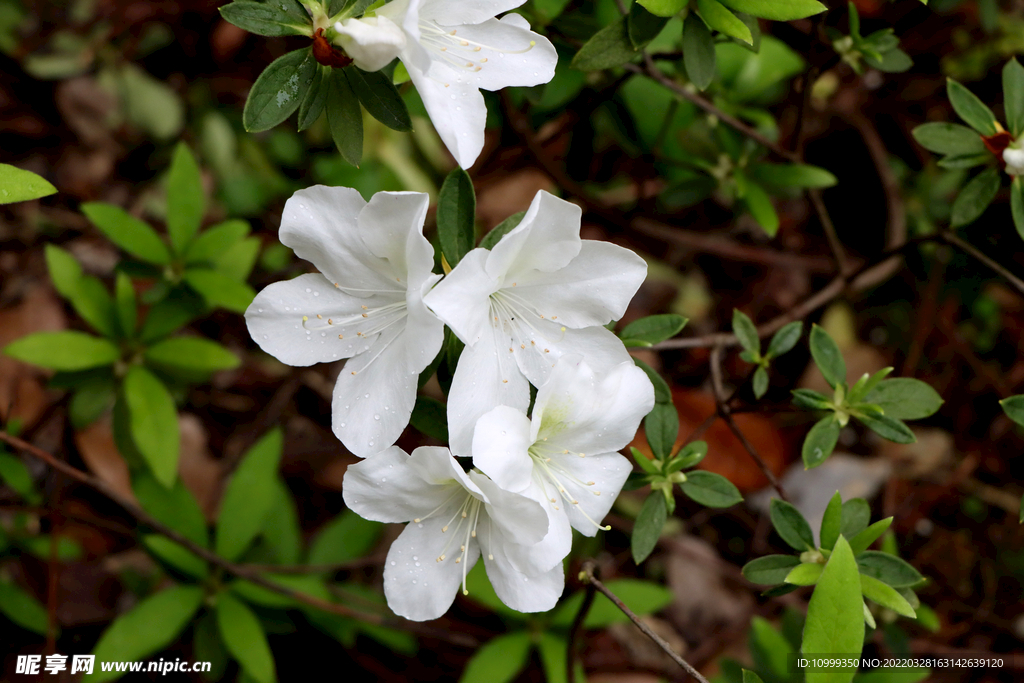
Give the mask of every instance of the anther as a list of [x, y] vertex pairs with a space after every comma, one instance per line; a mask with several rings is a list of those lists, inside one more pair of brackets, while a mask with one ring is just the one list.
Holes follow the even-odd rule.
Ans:
[[338, 337], [339, 339], [343, 339], [344, 338], [342, 334], [339, 334]]
[[329, 325], [333, 325], [333, 320], [329, 318], [328, 321], [328, 323]]
[[460, 563], [462, 558], [460, 557], [455, 560], [456, 565]]
[[308, 320], [308, 316], [303, 316], [302, 319], [303, 322], [307, 322]]
[[469, 45], [468, 41], [462, 40], [460, 41], [460, 45], [464, 46], [468, 46]]
[[362, 305], [361, 308], [364, 310], [368, 310], [368, 307], [366, 305]]
[[414, 523], [419, 523], [421, 522], [421, 518], [416, 518], [412, 521], [414, 521]]
[[365, 313], [364, 313], [360, 315], [364, 318], [366, 318], [369, 316]]
[[467, 517], [467, 513], [464, 509], [461, 514], [462, 518], [466, 519], [465, 518]]
[[443, 528], [442, 526], [442, 533], [444, 533], [448, 530], [448, 526], [446, 524]]
[[489, 560], [493, 560], [494, 559], [493, 554], [490, 554], [489, 552], [488, 557]]
[[474, 51], [477, 52], [481, 51], [483, 49], [479, 46], [478, 46], [474, 48]]
[[[488, 59], [486, 58], [481, 58], [480, 61], [482, 63], [484, 63], [488, 61]], [[515, 284], [514, 285], [515, 287]]]
[[322, 315], [320, 314], [318, 314], [316, 315], [317, 319], [322, 319]]

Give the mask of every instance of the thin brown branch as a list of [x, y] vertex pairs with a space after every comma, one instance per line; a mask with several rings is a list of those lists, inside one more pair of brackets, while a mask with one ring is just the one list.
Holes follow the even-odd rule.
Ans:
[[585, 592], [583, 601], [573, 620], [567, 639], [566, 674], [566, 680], [570, 683], [576, 683], [575, 673], [576, 651], [576, 643], [583, 628], [583, 624], [596, 596], [596, 587], [592, 581], [586, 581]]
[[962, 239], [953, 230], [945, 230], [940, 233], [940, 238], [947, 243], [958, 248], [1004, 278], [1020, 293], [1024, 296], [1024, 281], [970, 243]]
[[437, 629], [410, 621], [356, 611], [344, 605], [330, 602], [290, 588], [267, 579], [257, 570], [245, 565], [232, 562], [182, 536], [179, 532], [162, 523], [144, 510], [122, 497], [102, 480], [78, 469], [35, 446], [0, 430], [0, 440], [19, 450], [40, 460], [53, 469], [84, 485], [94, 489], [116, 503], [141, 524], [164, 536], [202, 559], [232, 575], [311, 607], [330, 613], [353, 618], [372, 624], [403, 630], [427, 637], [443, 640], [463, 647], [476, 647], [479, 643], [476, 638], [444, 629]]
[[652, 630], [627, 606], [612, 592], [605, 586], [595, 574], [597, 564], [589, 559], [583, 566], [582, 577], [604, 595], [621, 611], [647, 636], [690, 676], [702, 683], [709, 683], [707, 679], [703, 676], [691, 665], [674, 651], [669, 644]]

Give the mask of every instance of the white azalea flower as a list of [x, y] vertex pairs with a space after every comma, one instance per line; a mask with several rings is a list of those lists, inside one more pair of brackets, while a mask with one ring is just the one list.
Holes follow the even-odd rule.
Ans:
[[483, 146], [486, 108], [480, 89], [495, 90], [510, 86], [530, 86], [548, 82], [553, 78], [558, 55], [549, 40], [531, 31], [528, 23], [521, 15], [509, 14], [498, 20], [494, 16], [522, 5], [525, 0], [394, 0], [377, 9], [374, 17], [347, 20], [334, 24], [339, 36], [336, 40], [360, 69], [369, 71], [378, 70], [396, 57], [403, 62], [438, 133], [460, 165], [466, 169], [474, 163]]
[[474, 249], [425, 297], [426, 304], [467, 344], [458, 362], [448, 399], [448, 418], [451, 447], [457, 453], [471, 454], [472, 434], [478, 418], [500, 404], [525, 412], [529, 404], [529, 384], [543, 385], [557, 359], [564, 353], [582, 354], [593, 369], [601, 371], [630, 359], [621, 341], [602, 326], [620, 317], [646, 275], [646, 262], [629, 250], [607, 242], [579, 239], [581, 209], [541, 190], [519, 225], [500, 240], [492, 250]]
[[538, 391], [531, 420], [523, 412], [507, 406], [499, 406], [481, 417], [476, 425], [473, 442], [473, 463], [503, 489], [524, 494], [544, 504], [548, 514], [549, 537], [545, 539], [543, 553], [533, 553], [529, 558], [541, 566], [547, 563], [549, 553], [569, 550], [572, 538], [570, 526], [589, 536], [595, 535], [632, 469], [631, 463], [617, 452], [633, 439], [641, 420], [654, 407], [654, 389], [647, 375], [630, 360], [616, 366], [606, 374], [596, 374], [580, 356], [565, 356], [558, 361], [549, 379]]
[[517, 558], [525, 553], [525, 547], [540, 542], [547, 533], [547, 520], [543, 508], [532, 499], [503, 490], [478, 471], [466, 473], [445, 447], [419, 447], [408, 457], [399, 447], [394, 447], [348, 468], [344, 478], [343, 490], [345, 505], [367, 519], [384, 522], [410, 522], [390, 548], [385, 564], [384, 587], [389, 607], [400, 616], [419, 621], [439, 618], [451, 605], [461, 582], [464, 594], [467, 573], [483, 554], [486, 571], [498, 597], [508, 606], [522, 612], [546, 611], [554, 606], [563, 591], [564, 579], [560, 561], [543, 573], [529, 574], [520, 571]]
[[279, 240], [318, 268], [319, 274], [304, 274], [292, 280], [272, 284], [259, 293], [244, 315], [251, 335], [262, 349], [288, 365], [301, 366], [349, 358], [335, 385], [332, 423], [335, 434], [353, 454], [365, 457], [392, 445], [408, 423], [415, 402], [418, 376], [435, 357], [443, 342], [443, 324], [423, 305], [423, 295], [441, 276], [432, 273], [433, 249], [421, 232], [429, 201], [427, 194], [404, 192], [380, 192], [367, 204], [355, 189], [317, 186], [296, 192], [285, 204]]
[[1020, 176], [1024, 175], [1024, 145], [1024, 139], [1023, 139], [1006, 148], [1003, 152], [1003, 159], [1006, 164], [1006, 172], [1012, 176]]

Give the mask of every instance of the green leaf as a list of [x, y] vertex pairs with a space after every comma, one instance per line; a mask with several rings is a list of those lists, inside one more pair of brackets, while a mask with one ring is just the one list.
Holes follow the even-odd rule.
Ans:
[[[861, 594], [860, 578], [854, 556], [846, 539], [840, 536], [817, 584], [808, 606], [801, 651], [806, 656], [828, 655], [858, 657], [863, 647], [864, 634], [863, 605]], [[849, 683], [856, 672], [856, 667], [847, 670], [809, 671], [805, 673], [807, 683]]]
[[199, 297], [182, 288], [173, 295], [158, 302], [151, 307], [147, 313], [139, 337], [145, 343], [150, 343], [172, 333], [182, 327], [195, 317], [202, 308], [203, 302]]
[[661, 491], [652, 491], [645, 500], [635, 523], [631, 539], [631, 552], [635, 563], [640, 564], [650, 555], [656, 545], [667, 517], [667, 506], [665, 498]]
[[651, 367], [638, 359], [634, 358], [634, 363], [644, 371], [654, 386], [655, 398], [656, 403], [663, 404], [672, 404], [672, 398], [671, 391], [666, 381]]
[[861, 573], [861, 589], [863, 596], [904, 616], [916, 619], [916, 614], [909, 602], [893, 588], [870, 576]]
[[938, 393], [927, 383], [911, 378], [892, 378], [880, 383], [864, 397], [863, 401], [881, 407], [886, 417], [903, 420], [929, 417], [938, 411], [944, 401]]
[[171, 255], [166, 245], [150, 226], [129, 214], [119, 207], [106, 203], [95, 202], [81, 204], [81, 210], [104, 235], [122, 249], [144, 261], [158, 265], [166, 265], [170, 263]]
[[583, 71], [589, 71], [613, 68], [631, 61], [639, 56], [639, 48], [635, 48], [630, 39], [626, 18], [622, 17], [594, 34], [581, 48], [577, 53], [570, 64], [571, 68]]
[[[263, 607], [280, 608], [296, 607], [302, 605], [294, 598], [271, 590], [245, 580], [240, 580], [232, 583], [229, 588], [233, 594], [243, 598], [246, 602]], [[326, 601], [331, 601], [330, 594], [324, 582], [324, 577], [315, 575], [277, 574], [264, 574], [265, 578], [281, 586], [319, 598]]]
[[239, 219], [231, 219], [211, 227], [202, 232], [188, 247], [184, 254], [186, 264], [191, 265], [203, 263], [211, 264], [225, 251], [244, 238], [250, 233], [250, 226], [247, 221]]
[[827, 10], [825, 6], [815, 0], [721, 0], [723, 4], [734, 10], [747, 13], [757, 17], [780, 21], [790, 21], [804, 18], [818, 14]]
[[897, 556], [885, 552], [866, 550], [857, 555], [857, 561], [860, 573], [879, 580], [895, 588], [912, 587], [921, 583], [925, 579], [914, 567]]
[[115, 293], [117, 317], [121, 333], [125, 339], [134, 339], [137, 329], [137, 305], [134, 288], [129, 277], [118, 271], [115, 284]]
[[[143, 600], [130, 611], [116, 618], [101, 636], [93, 652], [98, 661], [142, 660], [164, 649], [176, 640], [200, 607], [203, 599], [203, 588], [198, 586], [177, 586], [159, 592]], [[110, 671], [105, 673], [97, 666], [88, 681], [110, 681], [121, 677], [124, 672]]]
[[760, 339], [756, 327], [752, 321], [748, 316], [738, 309], [734, 309], [732, 320], [732, 329], [743, 348], [748, 351], [756, 358], [760, 357]]
[[754, 672], [743, 668], [742, 673], [742, 683], [763, 683], [763, 680]]
[[819, 580], [825, 565], [817, 563], [801, 563], [792, 569], [786, 577], [785, 583], [801, 586], [815, 585]]
[[[564, 636], [544, 631], [539, 634], [539, 638], [536, 643], [547, 683], [572, 683], [567, 677], [567, 670], [566, 659], [568, 648], [568, 644]], [[578, 660], [574, 665], [574, 681], [580, 681], [586, 680], [581, 664]]]
[[683, 492], [693, 500], [708, 507], [717, 508], [725, 508], [742, 502], [743, 498], [739, 491], [727, 478], [711, 472], [699, 470], [687, 474], [687, 480], [680, 485]]
[[46, 608], [31, 595], [12, 582], [0, 579], [0, 611], [18, 626], [43, 636], [47, 635], [48, 625], [48, 616]]
[[770, 504], [770, 517], [777, 534], [791, 547], [801, 552], [815, 549], [813, 534], [808, 523], [799, 510], [791, 504], [780, 499], [772, 498]]
[[467, 172], [457, 166], [444, 180], [439, 194], [437, 208], [437, 229], [442, 252], [448, 264], [453, 268], [474, 247], [475, 239], [476, 198], [472, 181]]
[[[785, 680], [791, 677], [788, 663], [794, 653], [793, 647], [781, 632], [775, 628], [764, 618], [755, 616], [751, 621], [748, 638], [749, 646], [753, 661], [756, 667], [767, 675], [774, 676], [773, 682], [777, 680]], [[797, 587], [787, 583], [786, 588], [791, 590]]]
[[912, 131], [912, 135], [919, 144], [933, 152], [946, 155], [961, 156], [983, 154], [987, 152], [981, 136], [975, 131], [963, 125], [943, 122], [932, 122], [917, 126]]
[[1015, 58], [1011, 58], [1006, 64], [1002, 72], [1002, 78], [1005, 112], [1009, 131], [1014, 138], [1019, 138], [1024, 131], [1024, 67]]
[[241, 240], [228, 247], [214, 259], [213, 266], [215, 270], [237, 282], [242, 283], [247, 279], [258, 258], [261, 242], [258, 237], [250, 237]]
[[637, 0], [637, 3], [645, 8], [649, 12], [657, 16], [669, 18], [679, 13], [682, 9], [688, 5], [688, 0]]
[[988, 168], [970, 180], [954, 201], [950, 218], [952, 227], [961, 227], [971, 223], [981, 216], [997, 194], [1002, 181], [997, 168]]
[[471, 600], [512, 621], [520, 621], [524, 615], [505, 605], [497, 595], [487, 575], [483, 562], [478, 562], [472, 570], [468, 573], [466, 586]]
[[731, 37], [751, 45], [753, 44], [753, 38], [750, 30], [745, 23], [726, 8], [717, 0], [697, 0], [697, 8], [700, 15], [710, 28]]
[[0, 483], [4, 483], [24, 498], [32, 502], [37, 502], [39, 496], [35, 489], [30, 472], [22, 461], [13, 455], [0, 450]]
[[1011, 201], [1011, 212], [1015, 227], [1019, 235], [1024, 239], [1024, 181], [1022, 181], [1021, 176], [1016, 176], [1011, 183], [1010, 199]]
[[271, 37], [293, 35], [311, 35], [312, 29], [309, 19], [302, 23], [301, 19], [286, 11], [280, 3], [249, 0], [237, 0], [219, 8], [222, 17], [227, 21], [249, 32], [259, 35]]
[[363, 131], [362, 110], [359, 100], [354, 92], [343, 69], [332, 69], [326, 84], [328, 88], [326, 108], [328, 121], [333, 141], [344, 159], [357, 168], [361, 160], [363, 144]]
[[1024, 395], [1016, 395], [1002, 400], [999, 402], [1005, 413], [1017, 424], [1024, 427]]
[[[674, 597], [670, 590], [652, 582], [635, 579], [619, 579], [605, 582], [606, 587], [640, 617], [659, 611], [673, 601]], [[583, 625], [587, 629], [600, 629], [615, 623], [625, 623], [629, 618], [602, 594], [597, 594]], [[568, 627], [573, 621], [583, 600], [583, 592], [579, 591], [560, 604], [555, 610], [551, 620], [552, 627]]]
[[228, 593], [220, 593], [217, 598], [216, 609], [217, 621], [221, 637], [227, 650], [239, 663], [244, 672], [260, 683], [274, 683], [276, 679], [274, 659], [259, 619], [246, 605]]
[[312, 79], [314, 70], [317, 65], [310, 48], [306, 47], [286, 54], [273, 61], [259, 76], [250, 90], [243, 112], [243, 125], [248, 132], [256, 132], [267, 130], [279, 124], [289, 117], [298, 107]]
[[796, 188], [819, 189], [831, 187], [837, 184], [837, 179], [831, 172], [816, 166], [805, 164], [780, 164], [756, 163], [749, 166], [746, 172], [750, 178], [768, 187], [781, 188]]
[[392, 129], [401, 132], [408, 132], [412, 130], [412, 121], [403, 98], [391, 80], [381, 72], [366, 72], [354, 66], [348, 66], [344, 70], [352, 89], [363, 107], [377, 120]]
[[952, 105], [957, 114], [972, 128], [982, 135], [990, 136], [997, 134], [996, 120], [991, 110], [975, 95], [960, 83], [952, 79], [947, 79], [947, 94]]
[[375, 547], [383, 531], [382, 523], [367, 520], [350, 510], [346, 510], [325, 525], [317, 534], [310, 548], [307, 565], [331, 565], [345, 563], [365, 556]]
[[803, 325], [802, 321], [794, 321], [784, 326], [774, 334], [769, 344], [765, 357], [769, 359], [772, 359], [782, 355], [794, 348], [802, 335]]
[[32, 200], [57, 193], [56, 188], [46, 180], [36, 174], [8, 164], [0, 164], [0, 204], [4, 204]]
[[183, 371], [207, 374], [222, 370], [234, 369], [240, 365], [240, 359], [233, 353], [214, 341], [199, 337], [174, 337], [157, 343], [145, 350], [144, 356], [147, 363], [172, 371]]
[[318, 65], [313, 74], [313, 78], [305, 96], [300, 104], [297, 123], [297, 130], [301, 132], [312, 126], [320, 117], [326, 106], [330, 84], [330, 72], [331, 68]]
[[83, 275], [81, 267], [75, 258], [68, 252], [51, 244], [45, 244], [45, 255], [50, 275], [58, 292], [68, 299], [78, 314], [94, 329], [102, 335], [108, 337], [117, 337], [118, 328], [114, 304], [109, 294], [101, 282], [95, 277]]
[[888, 517], [872, 524], [851, 537], [849, 541], [849, 545], [855, 556], [859, 555], [863, 552], [888, 529], [892, 522], [893, 517]]
[[271, 552], [274, 561], [279, 564], [291, 565], [298, 564], [301, 560], [303, 548], [303, 535], [299, 523], [298, 512], [290, 490], [279, 477], [275, 482], [275, 490], [274, 501], [263, 525], [262, 534], [263, 547]]
[[743, 576], [754, 584], [773, 585], [783, 583], [792, 568], [800, 564], [798, 557], [791, 555], [774, 554], [755, 559], [747, 563], [742, 569]]
[[864, 413], [856, 416], [862, 423], [877, 434], [888, 440], [902, 444], [915, 443], [917, 439], [912, 430], [899, 420], [885, 415], [873, 415]]
[[811, 410], [831, 410], [831, 402], [829, 398], [818, 392], [807, 389], [797, 389], [791, 391], [793, 398], [793, 404], [800, 408]]
[[854, 404], [863, 402], [866, 396], [895, 369], [891, 367], [886, 367], [870, 375], [866, 372], [856, 381], [847, 394], [847, 404]]
[[512, 215], [504, 220], [487, 233], [482, 239], [479, 246], [482, 248], [490, 250], [499, 242], [502, 237], [520, 224], [526, 212], [522, 211]]
[[751, 214], [769, 237], [775, 237], [780, 224], [778, 216], [770, 197], [761, 185], [750, 181], [746, 181], [742, 198]]
[[822, 418], [812, 426], [804, 440], [801, 451], [801, 455], [806, 469], [810, 469], [821, 464], [831, 455], [838, 441], [841, 429], [833, 414]]
[[448, 442], [447, 410], [445, 404], [431, 397], [418, 395], [410, 419], [410, 424], [423, 434], [442, 442]]
[[820, 548], [831, 551], [834, 546], [837, 539], [841, 532], [842, 520], [842, 502], [840, 493], [838, 490], [830, 500], [823, 514], [822, 522], [819, 534], [820, 542]]
[[634, 48], [639, 49], [651, 42], [660, 33], [667, 23], [668, 19], [650, 12], [639, 3], [633, 3], [629, 8], [627, 22], [630, 41]]
[[525, 631], [517, 631], [494, 638], [479, 648], [468, 661], [459, 681], [461, 683], [508, 683], [516, 678], [522, 669], [526, 666], [532, 643], [531, 634]]
[[208, 566], [204, 560], [185, 548], [166, 537], [156, 534], [149, 534], [142, 537], [143, 545], [157, 558], [176, 570], [200, 581], [205, 580], [208, 575]]
[[276, 428], [269, 432], [250, 448], [226, 487], [217, 521], [215, 543], [217, 553], [229, 560], [237, 560], [263, 528], [267, 515], [275, 502], [277, 471], [282, 453], [283, 437], [281, 430]]
[[198, 230], [205, 212], [203, 188], [199, 168], [191, 151], [185, 143], [178, 143], [173, 155], [168, 177], [167, 192], [167, 226], [172, 248], [179, 254], [184, 254], [188, 245]]
[[753, 374], [752, 387], [755, 398], [760, 399], [767, 392], [769, 385], [769, 378], [768, 373], [764, 366], [758, 366]]
[[183, 278], [188, 285], [205, 299], [208, 305], [215, 307], [222, 307], [233, 312], [244, 313], [255, 296], [255, 292], [247, 284], [238, 281], [218, 271], [208, 269], [190, 268], [185, 271]]
[[57, 292], [66, 298], [71, 299], [78, 288], [79, 281], [82, 276], [82, 269], [76, 258], [69, 252], [55, 245], [48, 243], [44, 245], [45, 258], [51, 279]]
[[693, 467], [700, 463], [706, 457], [708, 450], [708, 444], [703, 441], [694, 441], [682, 447], [673, 459], [670, 461], [668, 471], [670, 473]]
[[177, 411], [173, 399], [164, 384], [146, 369], [140, 366], [133, 366], [126, 375], [122, 387], [123, 394], [129, 417], [129, 428], [132, 441], [158, 481], [166, 487], [173, 486], [176, 477], [179, 454], [180, 436]]
[[678, 412], [672, 404], [656, 403], [653, 409], [645, 418], [644, 423], [645, 433], [653, 454], [657, 459], [665, 459], [670, 455], [678, 435], [679, 427]]
[[651, 346], [673, 337], [681, 331], [688, 321], [684, 316], [673, 314], [659, 314], [645, 317], [637, 320], [624, 327], [619, 334], [625, 345], [630, 346]]
[[867, 527], [870, 521], [871, 512], [870, 507], [866, 500], [859, 498], [854, 498], [843, 503], [842, 508], [840, 533], [849, 539], [853, 537]]
[[938, 161], [938, 167], [945, 169], [966, 169], [987, 164], [992, 158], [992, 154], [987, 151], [982, 154], [948, 156], [944, 157]]
[[846, 366], [841, 352], [837, 344], [825, 330], [815, 323], [810, 334], [810, 348], [812, 356], [817, 366], [830, 386], [834, 388], [838, 385], [845, 382], [846, 376]]
[[37, 332], [18, 339], [4, 347], [3, 352], [10, 357], [45, 368], [62, 371], [78, 371], [112, 364], [120, 358], [120, 351], [112, 342], [82, 332], [68, 330], [55, 332]]
[[74, 428], [80, 430], [90, 425], [111, 408], [115, 398], [115, 388], [112, 373], [111, 375], [87, 382], [77, 387], [69, 403], [68, 408], [69, 417]]
[[188, 539], [204, 547], [208, 547], [208, 537], [206, 520], [196, 500], [180, 480], [176, 481], [172, 487], [166, 487], [147, 472], [139, 472], [133, 478], [132, 487], [136, 497], [144, 510], [160, 522], [180, 533]]

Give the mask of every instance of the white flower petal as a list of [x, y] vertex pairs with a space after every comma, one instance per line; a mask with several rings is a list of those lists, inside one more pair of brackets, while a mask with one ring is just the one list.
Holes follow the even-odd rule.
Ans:
[[522, 412], [509, 406], [498, 406], [481, 417], [477, 422], [474, 430], [472, 452], [474, 465], [487, 475], [499, 486], [507, 491], [521, 492], [531, 484], [534, 465], [527, 451], [532, 443], [530, 419]]
[[405, 345], [418, 342], [409, 339], [403, 324], [397, 324], [382, 333], [377, 342], [366, 351], [354, 357], [342, 368], [334, 389], [332, 405], [332, 427], [335, 434], [351, 453], [361, 457], [367, 457], [393, 445], [407, 425], [415, 402], [418, 374], [409, 370], [406, 363], [407, 350]]
[[432, 362], [440, 350], [444, 340], [444, 323], [427, 308], [423, 301], [422, 291], [428, 291], [431, 286], [440, 279], [441, 275], [431, 275], [424, 282], [420, 290], [411, 289], [407, 295], [407, 309], [406, 330], [411, 339], [416, 339], [418, 343], [406, 345], [406, 363], [410, 372], [420, 373]]
[[410, 523], [393, 543], [385, 560], [384, 589], [389, 607], [398, 615], [416, 621], [436, 619], [444, 614], [452, 604], [464, 576], [475, 564], [481, 552], [477, 543], [470, 543], [460, 563], [456, 564], [454, 560], [459, 553], [454, 553], [448, 548], [449, 557], [440, 562], [436, 561], [452, 540], [451, 532], [440, 532], [449, 517], [439, 515], [418, 523]]
[[370, 72], [379, 70], [396, 58], [406, 45], [407, 40], [405, 32], [398, 26], [385, 16], [378, 16], [359, 19], [347, 19], [343, 22], [336, 22], [334, 27], [338, 34], [336, 41], [353, 60], [358, 68]]
[[450, 445], [453, 452], [458, 455], [471, 455], [473, 434], [477, 419], [499, 405], [506, 405], [525, 412], [529, 405], [529, 384], [517, 366], [513, 354], [508, 351], [510, 344], [508, 335], [492, 327], [487, 334], [482, 335], [475, 345], [465, 347], [457, 364], [448, 398], [447, 410]]
[[426, 514], [445, 503], [451, 497], [452, 489], [424, 479], [411, 467], [410, 456], [394, 445], [370, 458], [349, 466], [346, 471], [343, 482], [343, 496], [346, 506], [364, 518], [375, 521], [395, 523], [406, 522]]
[[504, 490], [483, 474], [474, 470], [469, 473], [469, 479], [479, 488], [486, 500], [486, 511], [491, 523], [496, 531], [504, 535], [506, 542], [527, 546], [540, 542], [547, 534], [547, 515], [538, 502], [526, 496]]
[[506, 553], [507, 546], [498, 534], [482, 528], [479, 532], [479, 540], [488, 577], [498, 597], [508, 606], [518, 611], [527, 613], [547, 611], [553, 608], [564, 591], [564, 574], [561, 562], [559, 562], [547, 572], [530, 576], [517, 570]]
[[462, 168], [471, 168], [483, 148], [487, 112], [485, 102], [478, 88], [466, 80], [458, 81], [459, 75], [444, 63], [435, 61], [430, 64], [429, 69], [425, 72], [402, 59], [437, 132], [448, 149]]
[[312, 263], [332, 282], [344, 283], [344, 289], [354, 292], [370, 292], [391, 291], [404, 293], [405, 287], [399, 287], [380, 270], [384, 264], [370, 253], [359, 237], [357, 226], [357, 216], [366, 203], [356, 190], [350, 188], [318, 186], [297, 191], [285, 204], [279, 235], [282, 244], [293, 249], [297, 256]]
[[553, 45], [544, 37], [531, 31], [520, 15], [509, 15], [501, 20], [489, 19], [480, 23], [466, 25], [448, 24], [437, 27], [452, 37], [451, 44], [442, 57], [457, 73], [461, 73], [475, 87], [492, 91], [511, 86], [530, 86], [549, 82], [554, 76], [557, 54]]
[[486, 249], [474, 249], [464, 256], [454, 269], [437, 284], [424, 298], [424, 303], [438, 315], [464, 343], [473, 346], [484, 334], [491, 334], [488, 323], [490, 306], [489, 295], [498, 289], [499, 283], [485, 272], [484, 265], [489, 253]]
[[623, 316], [627, 306], [646, 276], [647, 263], [632, 251], [607, 242], [584, 240], [579, 254], [563, 268], [553, 272], [533, 271], [517, 275], [517, 286], [509, 294], [527, 305], [538, 314], [575, 328], [604, 325]]
[[1006, 164], [1006, 171], [1009, 175], [1016, 176], [1024, 175], [1024, 149], [1013, 147], [1008, 147], [1003, 152], [1003, 159]]
[[601, 326], [574, 329], [559, 325], [557, 321], [540, 320], [532, 325], [538, 333], [534, 343], [525, 342], [513, 347], [518, 366], [532, 385], [540, 387], [545, 383], [558, 359], [567, 353], [582, 355], [594, 372], [605, 372], [618, 364], [631, 360], [622, 342], [613, 333]]
[[409, 458], [409, 468], [422, 480], [436, 486], [445, 486], [456, 484], [469, 491], [477, 497], [483, 499], [483, 494], [445, 447], [422, 446], [415, 449]]
[[[358, 298], [337, 289], [321, 274], [303, 274], [291, 280], [271, 284], [259, 292], [245, 314], [248, 331], [261, 349], [291, 366], [308, 366], [318, 362], [328, 362], [353, 356], [376, 339], [376, 334], [361, 338], [353, 333], [340, 340], [337, 335], [345, 332], [331, 329], [312, 330], [311, 327], [329, 327], [326, 322], [331, 315], [346, 316], [358, 315], [367, 301], [372, 302], [379, 297]], [[303, 316], [307, 317], [317, 324], [303, 325]], [[316, 319], [317, 314], [321, 314], [323, 319]]]
[[[545, 497], [542, 479], [538, 476], [535, 469], [532, 485], [523, 493], [541, 504], [548, 518], [548, 531], [544, 538], [534, 545], [509, 547], [506, 554], [515, 568], [528, 574], [544, 573], [561, 562], [570, 553], [573, 539], [569, 519], [564, 508], [564, 503], [556, 491], [551, 491], [550, 497]], [[555, 497], [555, 502], [550, 501]]]
[[422, 19], [453, 25], [464, 24], [476, 24], [494, 17], [498, 14], [514, 9], [524, 4], [525, 0], [464, 0], [460, 1], [444, 0], [423, 0], [419, 13]]
[[[358, 229], [361, 240], [374, 255], [387, 260], [393, 269], [395, 278], [402, 281], [409, 269], [407, 254], [411, 247], [421, 267], [423, 255], [433, 264], [433, 251], [428, 240], [421, 235], [429, 203], [429, 195], [417, 192], [377, 192], [358, 215]], [[406, 284], [402, 282], [403, 289]]]
[[[577, 503], [561, 501], [573, 528], [588, 536], [594, 536], [598, 530], [598, 526], [607, 514], [632, 469], [631, 462], [616, 452], [593, 455], [588, 454], [582, 458], [570, 454], [557, 459], [557, 464], [565, 473], [564, 478], [560, 477], [571, 499]], [[590, 486], [584, 485], [591, 481], [595, 483]]]
[[536, 270], [552, 272], [564, 267], [579, 254], [582, 244], [579, 235], [582, 211], [578, 206], [560, 199], [541, 189], [537, 194], [519, 225], [503, 237], [491, 251], [486, 262], [486, 270], [492, 277], [500, 279], [504, 276], [502, 287], [512, 287], [518, 274]]

